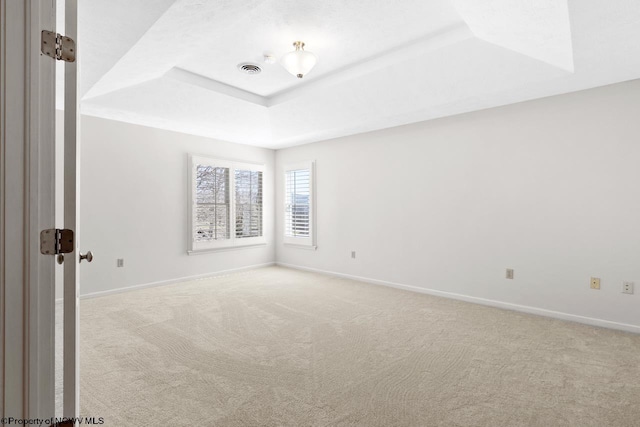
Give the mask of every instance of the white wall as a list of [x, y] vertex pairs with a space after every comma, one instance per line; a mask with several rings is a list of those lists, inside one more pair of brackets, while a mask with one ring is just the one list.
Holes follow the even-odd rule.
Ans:
[[[281, 150], [276, 153], [276, 259], [282, 263], [440, 291], [588, 317], [640, 327], [640, 80], [621, 84], [504, 107]], [[283, 220], [282, 165], [303, 160], [316, 160], [318, 251], [299, 250], [282, 245]], [[636, 295], [621, 294], [622, 280], [636, 281]], [[590, 275], [603, 278], [600, 292], [589, 288]], [[505, 268], [515, 268], [515, 280], [505, 280]], [[351, 259], [351, 250], [357, 251], [357, 259]]]
[[[83, 262], [80, 267], [81, 295], [240, 268], [274, 261], [274, 204], [274, 151], [212, 140], [205, 138], [92, 117], [83, 116], [81, 120], [81, 167], [80, 246], [83, 253], [91, 249], [95, 257], [91, 264]], [[190, 152], [220, 158], [262, 163], [266, 164], [264, 195], [264, 231], [268, 244], [263, 246], [187, 256], [187, 157]], [[116, 258], [124, 258], [124, 268], [116, 268]]]

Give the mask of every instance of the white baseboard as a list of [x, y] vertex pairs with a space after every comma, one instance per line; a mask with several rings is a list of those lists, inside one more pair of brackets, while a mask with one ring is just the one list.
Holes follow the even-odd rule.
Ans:
[[360, 281], [371, 284], [385, 286], [419, 293], [453, 299], [473, 303], [542, 316], [590, 325], [640, 334], [640, 326], [610, 321], [602, 319], [588, 317], [550, 310], [529, 306], [520, 305], [516, 304], [453, 293], [391, 282], [318, 269], [278, 262], [274, 263], [279, 266], [300, 270], [313, 272]]
[[86, 294], [81, 294], [79, 299], [86, 299], [99, 297], [114, 294], [136, 290], [153, 287], [161, 286], [194, 280], [216, 277], [239, 272], [275, 265], [275, 262], [270, 262], [268, 263], [252, 265], [243, 267], [196, 275], [183, 277], [160, 281], [124, 287], [118, 288]]

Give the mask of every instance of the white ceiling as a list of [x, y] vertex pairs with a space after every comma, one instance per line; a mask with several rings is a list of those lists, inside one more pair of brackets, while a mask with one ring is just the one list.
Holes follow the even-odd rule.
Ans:
[[[279, 148], [476, 110], [623, 81], [640, 78], [640, 0], [546, 0], [526, 1], [500, 0], [217, 0], [96, 0], [81, 2], [79, 48], [81, 72], [82, 113], [257, 146]], [[287, 73], [281, 65], [263, 63], [265, 52], [280, 57], [291, 49], [294, 40], [304, 40], [307, 49], [318, 56], [318, 64], [302, 81]], [[259, 75], [241, 74], [236, 67], [241, 62], [256, 62], [264, 69]]]

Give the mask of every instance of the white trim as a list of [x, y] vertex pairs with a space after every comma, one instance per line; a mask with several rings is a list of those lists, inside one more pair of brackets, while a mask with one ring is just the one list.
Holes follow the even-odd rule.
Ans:
[[29, 325], [29, 415], [45, 416], [55, 411], [55, 396], [50, 393], [55, 389], [55, 322], [51, 320], [55, 319], [55, 264], [51, 256], [41, 255], [39, 245], [39, 236], [41, 229], [55, 227], [55, 154], [53, 141], [55, 137], [55, 73], [56, 61], [40, 54], [41, 38], [41, 29], [55, 29], [55, 4], [37, 1], [29, 3], [31, 26], [29, 45], [30, 57], [29, 120], [29, 191], [30, 226], [28, 250], [29, 256]]
[[21, 419], [49, 418], [54, 415], [54, 344], [53, 340], [54, 310], [54, 257], [40, 254], [39, 245], [40, 230], [54, 227], [54, 161], [53, 148], [54, 130], [55, 60], [40, 54], [40, 34], [43, 29], [55, 30], [55, 2], [29, 0], [18, 2], [0, 2], [0, 267], [0, 417], [13, 417]]
[[601, 319], [577, 315], [545, 309], [477, 297], [403, 284], [324, 270], [284, 263], [276, 262], [276, 265], [288, 268], [319, 273], [332, 276], [350, 279], [371, 284], [384, 286], [424, 294], [452, 299], [493, 307], [563, 320], [594, 326], [625, 331], [640, 334], [640, 326]]
[[252, 167], [256, 168], [261, 167], [266, 167], [265, 162], [254, 161], [250, 161], [238, 158], [234, 158], [213, 156], [210, 154], [205, 154], [192, 152], [187, 155], [188, 158], [195, 157], [199, 157], [208, 159], [217, 160], [220, 162], [234, 163], [244, 165], [248, 165], [248, 167]]
[[217, 277], [229, 274], [271, 266], [275, 265], [275, 262], [267, 262], [269, 263], [258, 264], [215, 272], [201, 274], [166, 280], [118, 288], [81, 295], [79, 299], [88, 299], [121, 293], [143, 289], [147, 288], [163, 286], [182, 282], [210, 278]]
[[[80, 268], [79, 259], [80, 249], [87, 251], [87, 248], [81, 248], [82, 240], [80, 218], [80, 162], [81, 156], [79, 106], [80, 63], [82, 54], [82, 43], [78, 35], [78, 18], [79, 0], [65, 0], [65, 34], [76, 42], [76, 62], [64, 62], [64, 191], [64, 228], [74, 230], [74, 251], [65, 255], [63, 293], [64, 297], [63, 310], [63, 416], [69, 418], [78, 417], [80, 412], [80, 340], [79, 336], [80, 320], [79, 308], [80, 276]], [[89, 264], [85, 263], [82, 268], [93, 268]]]
[[260, 247], [264, 247], [268, 245], [266, 241], [262, 243], [256, 243], [241, 245], [230, 246], [224, 247], [218, 247], [203, 249], [188, 250], [187, 253], [189, 255], [203, 255], [203, 254], [219, 252], [226, 251], [239, 250], [249, 248]]

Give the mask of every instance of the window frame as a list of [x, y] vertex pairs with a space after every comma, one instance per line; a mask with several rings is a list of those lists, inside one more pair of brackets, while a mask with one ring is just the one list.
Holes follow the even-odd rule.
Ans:
[[[189, 154], [188, 160], [188, 254], [194, 254], [231, 249], [237, 249], [266, 244], [264, 225], [264, 201], [265, 165], [261, 164], [222, 159], [199, 155]], [[196, 174], [198, 165], [227, 168], [229, 169], [229, 239], [224, 239], [201, 242], [194, 241], [194, 216], [196, 212]], [[236, 191], [235, 170], [245, 170], [262, 172], [262, 183], [261, 236], [236, 238], [235, 218], [236, 214]]]
[[[283, 177], [283, 218], [283, 245], [304, 249], [317, 250], [316, 239], [316, 200], [315, 177], [315, 161], [302, 161], [288, 164], [284, 166], [282, 175]], [[287, 213], [287, 173], [295, 170], [309, 170], [309, 237], [289, 236], [286, 235]]]

